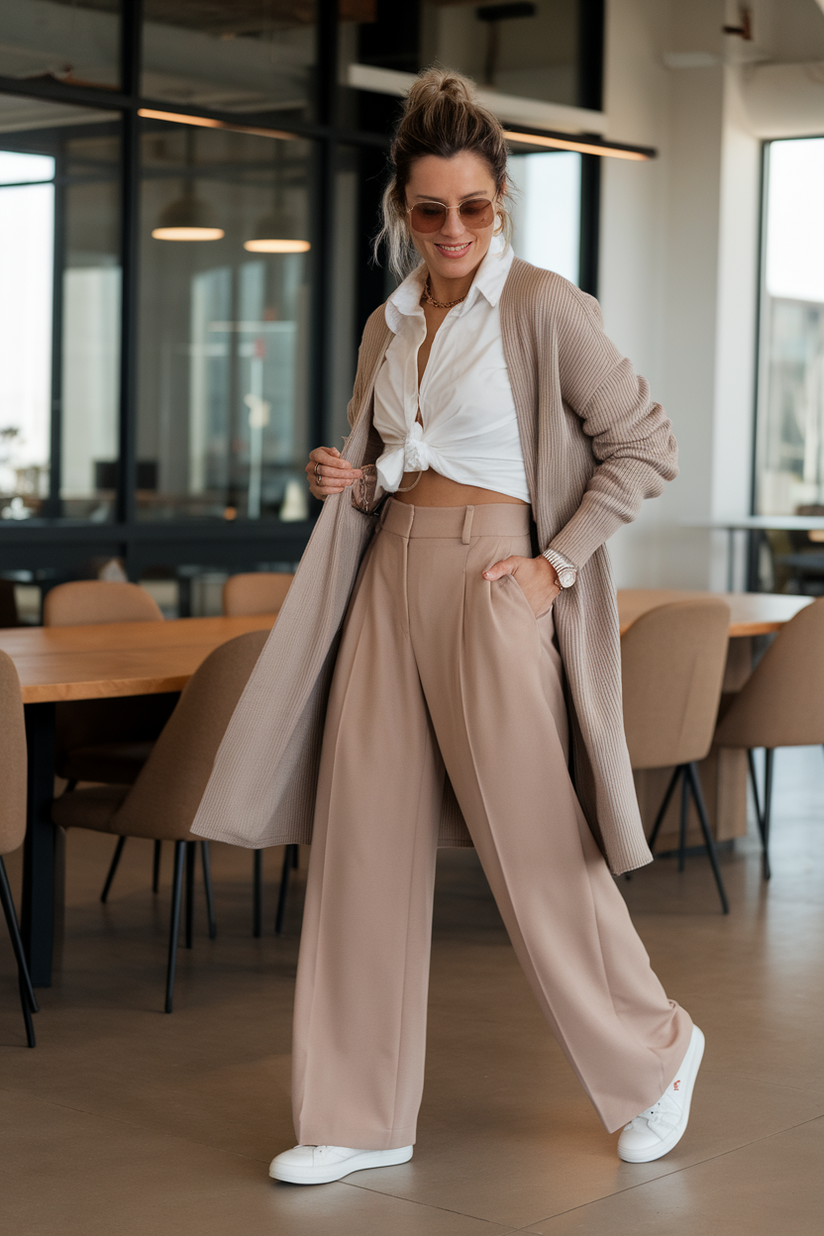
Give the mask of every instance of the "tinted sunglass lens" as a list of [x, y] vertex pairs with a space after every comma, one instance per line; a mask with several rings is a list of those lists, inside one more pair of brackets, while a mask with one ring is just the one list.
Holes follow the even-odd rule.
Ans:
[[491, 222], [492, 214], [492, 207], [489, 201], [481, 199], [476, 199], [463, 203], [460, 207], [460, 214], [465, 223], [472, 226], [486, 226]]
[[436, 203], [416, 204], [411, 213], [412, 226], [419, 232], [433, 232], [438, 230], [442, 227], [446, 213], [444, 207]]

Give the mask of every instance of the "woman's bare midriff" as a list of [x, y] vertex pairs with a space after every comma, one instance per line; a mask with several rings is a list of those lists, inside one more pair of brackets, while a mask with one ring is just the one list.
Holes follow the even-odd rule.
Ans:
[[[429, 468], [421, 474], [418, 483], [406, 492], [396, 492], [390, 495], [398, 501], [412, 505], [432, 507], [454, 507], [498, 503], [529, 505], [520, 499], [504, 494], [478, 487], [464, 485], [447, 478]], [[419, 474], [414, 472], [404, 474], [401, 484], [401, 489], [406, 489], [414, 483]]]

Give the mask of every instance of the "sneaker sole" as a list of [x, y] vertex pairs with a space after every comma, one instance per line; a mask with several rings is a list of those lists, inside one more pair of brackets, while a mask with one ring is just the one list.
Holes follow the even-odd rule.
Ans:
[[622, 1161], [630, 1163], [642, 1163], [654, 1161], [666, 1155], [677, 1145], [686, 1131], [689, 1120], [692, 1096], [695, 1082], [705, 1049], [705, 1037], [698, 1027], [694, 1025], [693, 1034], [687, 1056], [693, 1056], [688, 1062], [685, 1057], [687, 1077], [686, 1100], [681, 1121], [678, 1126], [669, 1137], [663, 1140], [656, 1146], [646, 1151], [622, 1151], [619, 1147], [618, 1154]]
[[276, 1165], [274, 1160], [269, 1169], [270, 1178], [284, 1182], [298, 1184], [311, 1184], [332, 1183], [358, 1171], [402, 1164], [409, 1161], [413, 1154], [413, 1146], [381, 1151], [365, 1151], [337, 1165], [330, 1165], [327, 1169], [301, 1168]]

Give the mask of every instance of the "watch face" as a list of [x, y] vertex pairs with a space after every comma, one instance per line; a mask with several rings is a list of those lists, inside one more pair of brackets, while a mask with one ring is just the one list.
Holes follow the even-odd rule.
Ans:
[[567, 588], [572, 586], [575, 582], [575, 572], [567, 568], [563, 568], [558, 574], [559, 582], [562, 588]]

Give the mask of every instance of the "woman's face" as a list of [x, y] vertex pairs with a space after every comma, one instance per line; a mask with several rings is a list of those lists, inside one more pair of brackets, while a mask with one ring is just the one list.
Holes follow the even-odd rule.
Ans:
[[[406, 189], [406, 203], [408, 209], [420, 202], [438, 202], [454, 208], [471, 199], [485, 198], [497, 206], [498, 197], [490, 168], [486, 161], [474, 152], [464, 151], [448, 159], [432, 155], [415, 160]], [[494, 212], [491, 222], [482, 227], [468, 226], [457, 210], [451, 209], [436, 232], [422, 232], [415, 229], [411, 214], [407, 215], [412, 241], [436, 280], [465, 279], [473, 274], [488, 251], [498, 217]]]

